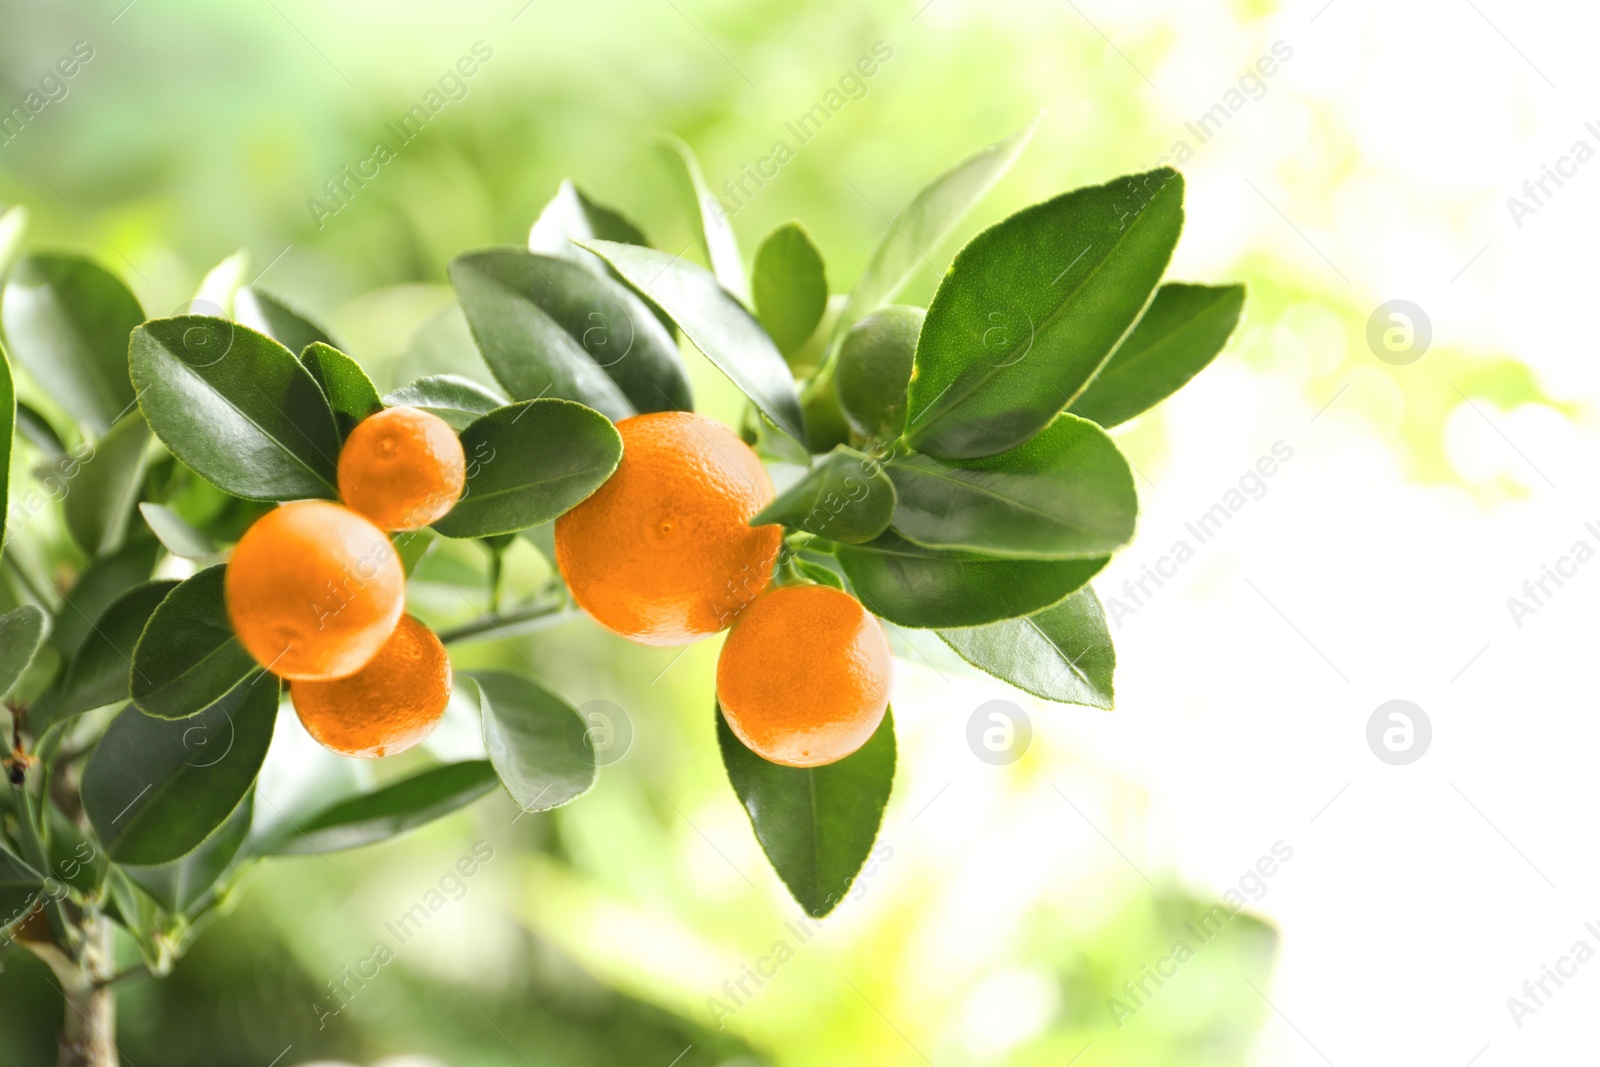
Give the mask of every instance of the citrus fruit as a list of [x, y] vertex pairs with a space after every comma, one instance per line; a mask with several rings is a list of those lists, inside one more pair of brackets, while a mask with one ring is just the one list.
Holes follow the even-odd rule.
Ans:
[[345, 756], [375, 758], [402, 752], [429, 736], [442, 716], [451, 691], [452, 669], [445, 647], [430, 629], [407, 614], [401, 618], [386, 643], [366, 666], [350, 676], [327, 681], [291, 681], [290, 694], [301, 723], [312, 737], [328, 749]]
[[234, 549], [225, 574], [224, 586], [227, 611], [238, 639], [260, 664], [279, 676], [294, 679], [329, 679], [351, 674], [365, 665], [387, 641], [402, 613], [405, 578], [401, 562], [384, 532], [353, 510], [327, 501], [309, 500], [285, 504], [266, 513], [247, 530]]
[[756, 598], [734, 625], [719, 656], [716, 685], [719, 703], [730, 728], [748, 748], [769, 761], [795, 767], [813, 767], [835, 762], [858, 750], [878, 728], [887, 707], [892, 657], [882, 625], [846, 592], [823, 585], [794, 585], [777, 588]]
[[904, 429], [907, 410], [907, 391], [913, 368], [913, 359], [925, 312], [914, 306], [891, 305], [874, 311], [851, 326], [841, 344], [836, 373], [836, 385], [840, 406], [851, 429], [861, 436], [889, 439], [899, 436]]
[[747, 521], [775, 497], [772, 483], [756, 454], [724, 425], [691, 412], [670, 411], [633, 416], [618, 423], [624, 453], [616, 472], [588, 498], [555, 521], [556, 562], [577, 603], [606, 628], [644, 644], [681, 645], [723, 629], [767, 585], [782, 539], [781, 525], [749, 526]]
[[359, 422], [344, 443], [337, 465], [338, 489], [346, 505], [386, 530], [411, 530], [423, 528], [447, 514], [462, 494], [465, 481], [464, 451], [454, 430], [443, 419], [420, 409], [401, 406], [383, 410]]

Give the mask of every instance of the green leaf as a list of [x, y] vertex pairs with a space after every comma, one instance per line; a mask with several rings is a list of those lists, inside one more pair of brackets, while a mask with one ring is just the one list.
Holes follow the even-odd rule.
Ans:
[[127, 371], [128, 334], [146, 318], [136, 298], [115, 276], [88, 260], [69, 256], [30, 256], [17, 263], [4, 290], [0, 316], [13, 357], [61, 408], [99, 435], [132, 408], [136, 395]]
[[896, 502], [895, 488], [876, 459], [843, 445], [822, 457], [797, 481], [748, 521], [753, 526], [777, 523], [836, 541], [849, 543], [870, 541], [887, 530]]
[[1026, 147], [1037, 125], [1037, 119], [1018, 132], [979, 151], [929, 182], [893, 219], [868, 260], [835, 325], [835, 338], [840, 337], [866, 314], [894, 298], [913, 274], [948, 236], [969, 209], [988, 192]]
[[151, 433], [143, 415], [136, 409], [118, 421], [102, 436], [93, 442], [91, 453], [82, 459], [82, 465], [63, 501], [65, 524], [75, 540], [90, 557], [110, 552], [121, 544], [141, 489], [148, 456]]
[[408, 406], [431, 412], [442, 419], [459, 432], [481, 416], [506, 405], [507, 401], [492, 390], [469, 379], [456, 375], [445, 374], [420, 378], [386, 395], [382, 402], [389, 406]]
[[[0, 342], [0, 552], [9, 540], [10, 534], [7, 528], [10, 516], [9, 483], [10, 460], [12, 455], [14, 432], [17, 427], [18, 409], [9, 358], [4, 344]], [[3, 284], [4, 271], [0, 269], [0, 284]], [[0, 223], [4, 222], [5, 216], [0, 216]]]
[[508, 405], [479, 418], [460, 434], [467, 462], [466, 491], [451, 511], [433, 527], [447, 537], [483, 537], [512, 533], [557, 517], [593, 493], [616, 469], [622, 453], [621, 435], [602, 414], [567, 400], [543, 399]]
[[929, 547], [970, 550], [1000, 556], [1051, 559], [1103, 556], [1125, 545], [1133, 535], [1138, 504], [1131, 469], [1111, 438], [1093, 422], [1063, 413], [1048, 428], [1016, 449], [994, 456], [955, 464], [911, 453], [891, 460], [886, 469], [899, 495], [893, 526], [904, 538]]
[[239, 289], [234, 296], [233, 316], [239, 323], [276, 340], [293, 353], [300, 353], [315, 342], [333, 346], [332, 338], [325, 329], [274, 296], [247, 286]]
[[25, 207], [19, 205], [0, 212], [0, 286], [3, 286], [10, 271], [20, 256], [29, 221], [28, 213]]
[[693, 151], [684, 141], [670, 134], [657, 134], [656, 145], [661, 159], [684, 206], [695, 238], [719, 285], [746, 306], [750, 304], [750, 296], [735, 233], [725, 210], [706, 185], [700, 165]]
[[823, 259], [806, 230], [797, 222], [789, 222], [773, 230], [758, 248], [753, 267], [752, 287], [755, 306], [762, 324], [786, 359], [797, 353], [817, 327], [827, 306], [828, 294]]
[[1071, 411], [1108, 428], [1133, 418], [1175, 393], [1216, 357], [1237, 325], [1246, 295], [1244, 285], [1208, 286], [1173, 283], [1162, 285], [1134, 328], [1070, 407]]
[[939, 630], [938, 636], [969, 663], [1029, 693], [1048, 700], [1111, 710], [1114, 706], [1113, 675], [1116, 655], [1101, 605], [1092, 588], [1085, 586], [1058, 604], [1035, 614], [979, 627]]
[[149, 618], [161, 602], [179, 583], [172, 581], [154, 581], [131, 588], [113, 601], [96, 620], [92, 630], [67, 666], [59, 689], [48, 701], [51, 722], [59, 722], [87, 711], [128, 700], [134, 648]]
[[835, 554], [856, 596], [873, 613], [898, 625], [915, 628], [943, 628], [976, 626], [1031, 614], [1062, 600], [1092, 579], [1105, 565], [1109, 557], [1083, 560], [996, 559], [973, 553], [933, 549], [915, 545], [890, 531], [864, 546], [840, 545]]
[[163, 505], [147, 502], [139, 504], [139, 509], [147, 524], [162, 545], [172, 555], [191, 560], [203, 560], [216, 555], [220, 550], [209, 536], [197, 529], [175, 511]]
[[491, 764], [486, 759], [439, 765], [375, 791], [339, 801], [256, 847], [263, 855], [284, 855], [322, 853], [359, 847], [387, 839], [460, 809], [493, 790], [499, 781]]
[[152, 866], [169, 863], [195, 850], [224, 824], [249, 792], [265, 757], [277, 715], [278, 685], [264, 675], [256, 684], [239, 686], [224, 699], [194, 718], [182, 721], [156, 720], [130, 705], [113, 720], [89, 760], [81, 787], [84, 807], [99, 840], [113, 862]]
[[795, 562], [801, 573], [815, 583], [838, 589], [844, 591], [844, 583], [842, 577], [832, 569], [819, 563], [805, 559], [800, 559]]
[[862, 437], [891, 441], [903, 433], [907, 408], [907, 395], [917, 342], [925, 315], [923, 308], [893, 304], [867, 314], [848, 331], [841, 345], [834, 379], [839, 405], [849, 428]]
[[94, 623], [114, 600], [132, 587], [149, 580], [161, 546], [155, 539], [131, 538], [123, 547], [110, 555], [91, 560], [65, 598], [61, 607], [56, 611], [50, 633], [50, 640], [64, 661], [70, 660], [91, 632]]
[[226, 492], [249, 500], [337, 499], [336, 464], [340, 446], [337, 427], [329, 403], [317, 381], [290, 351], [269, 337], [225, 320], [198, 315], [145, 322], [134, 331], [129, 356], [140, 404], [152, 429], [178, 459]]
[[25, 604], [0, 615], [0, 696], [8, 694], [22, 676], [44, 642], [47, 617], [42, 609], [32, 604]]
[[167, 912], [175, 915], [187, 912], [207, 896], [231, 865], [248, 835], [252, 822], [254, 792], [253, 788], [219, 829], [197, 849], [175, 862], [159, 866], [124, 865], [121, 870], [136, 885], [147, 893]]
[[660, 251], [596, 240], [585, 245], [611, 263], [629, 283], [661, 306], [690, 340], [782, 431], [798, 441], [806, 440], [799, 399], [788, 365], [759, 323], [702, 268]]
[[200, 571], [171, 590], [150, 615], [132, 649], [131, 700], [148, 715], [163, 719], [190, 718], [216, 703], [257, 670], [256, 664], [234, 635], [225, 604], [224, 583], [226, 565], [219, 564]]
[[1044, 427], [1090, 381], [1143, 310], [1171, 256], [1183, 223], [1183, 179], [1176, 171], [1164, 168], [1071, 192], [1026, 209], [983, 232], [959, 252], [931, 302], [920, 336], [909, 394], [908, 442], [915, 450], [950, 459], [982, 457], [1014, 448]]
[[563, 180], [556, 194], [541, 212], [530, 230], [528, 247], [530, 251], [565, 258], [598, 272], [606, 272], [606, 266], [598, 258], [576, 246], [573, 242], [597, 238], [645, 246], [650, 245], [642, 231], [622, 214], [595, 202], [569, 180]]
[[7, 929], [27, 915], [35, 905], [44, 887], [44, 877], [16, 855], [0, 844], [0, 929]]
[[248, 251], [241, 249], [224, 259], [204, 276], [192, 302], [185, 310], [190, 313], [201, 314], [215, 314], [227, 318], [234, 318], [237, 293], [243, 285], [249, 262]]
[[554, 397], [585, 403], [616, 420], [640, 412], [692, 409], [687, 373], [673, 338], [644, 303], [625, 286], [568, 260], [511, 249], [496, 249], [455, 257], [449, 270], [477, 344], [498, 380], [515, 399]]
[[347, 437], [356, 424], [384, 407], [372, 381], [358, 363], [346, 354], [323, 342], [314, 342], [301, 353], [301, 361], [321, 388], [333, 413], [341, 438]]
[[796, 901], [812, 916], [821, 919], [841, 903], [871, 853], [893, 785], [896, 751], [892, 712], [886, 712], [881, 725], [863, 747], [844, 759], [822, 767], [800, 769], [769, 763], [745, 747], [728, 726], [719, 708], [717, 732], [724, 763], [735, 791], [746, 810], [762, 848]]
[[480, 689], [484, 744], [500, 780], [522, 811], [540, 812], [564, 805], [587, 791], [595, 781], [597, 769], [594, 751], [582, 742], [588, 726], [573, 708], [551, 691], [526, 678], [503, 671], [474, 671], [468, 680]]
[[[59, 434], [49, 420], [35, 408], [23, 401], [16, 401], [15, 429], [49, 458], [66, 454], [67, 449]], [[5, 373], [10, 374], [10, 369], [8, 365]], [[0, 354], [5, 350], [0, 345]]]

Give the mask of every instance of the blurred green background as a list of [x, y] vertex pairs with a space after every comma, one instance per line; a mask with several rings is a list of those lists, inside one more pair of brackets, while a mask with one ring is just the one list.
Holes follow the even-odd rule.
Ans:
[[[94, 53], [59, 95], [0, 146], [0, 202], [29, 206], [32, 247], [83, 250], [125, 278], [153, 317], [185, 306], [208, 268], [243, 248], [249, 278], [324, 322], [387, 388], [425, 369], [473, 372], [448, 309], [445, 263], [463, 249], [518, 242], [564, 176], [635, 218], [659, 247], [675, 252], [691, 240], [648, 137], [669, 130], [695, 147], [714, 190], [785, 141], [795, 154], [734, 216], [746, 256], [770, 227], [798, 216], [823, 248], [833, 291], [846, 291], [891, 214], [932, 174], [1045, 113], [1031, 149], [902, 297], [925, 303], [952, 251], [975, 231], [1027, 203], [1152, 164], [1275, 40], [1306, 28], [1266, 0], [1214, 4], [1166, 19], [1027, 3], [981, 12], [964, 0], [877, 0], [848, 4], [715, 0], [368, 2], [113, 0], [109, 3], [0, 4], [0, 106], [10, 108], [80, 40]], [[1243, 1062], [1270, 1009], [1263, 998], [1280, 940], [1271, 924], [1241, 915], [1136, 1012], [1120, 1020], [1111, 1008], [1235, 879], [1191, 880], [1140, 850], [1147, 804], [1139, 783], [1042, 728], [1034, 753], [1003, 771], [971, 761], [959, 738], [968, 711], [999, 684], [973, 681], [925, 640], [902, 649], [902, 772], [882, 836], [888, 853], [852, 899], [802, 944], [796, 908], [761, 858], [715, 753], [710, 700], [716, 641], [684, 652], [636, 648], [579, 622], [504, 645], [470, 646], [459, 663], [535, 669], [573, 702], [612, 700], [633, 724], [633, 747], [571, 808], [522, 819], [501, 795], [405, 839], [351, 853], [282, 861], [258, 873], [167, 981], [128, 988], [120, 998], [122, 1051], [136, 1067], [255, 1067], [418, 1054], [448, 1065], [979, 1064], [1229, 1064]], [[1361, 342], [1372, 300], [1336, 280], [1236, 179], [1238, 158], [1296, 219], [1360, 165], [1360, 152], [1299, 88], [1292, 61], [1198, 158], [1175, 277], [1250, 282], [1249, 320], [1226, 357], [1236, 381], [1261, 374], [1271, 397], [1313, 410], [1353, 386], [1348, 406], [1416, 480], [1464, 484], [1439, 436], [1456, 397], [1383, 372]], [[14, 953], [0, 977], [0, 1058], [10, 1065], [50, 1064], [60, 1004], [41, 967]], [[335, 1015], [330, 991], [475, 841], [495, 851], [464, 891]], [[1544, 397], [1531, 371], [1495, 353], [1441, 346], [1456, 392], [1507, 407]], [[342, 205], [325, 190], [434, 89], [449, 103]], [[893, 54], [807, 144], [787, 128], [876, 45]], [[1135, 462], [1158, 481], [1174, 448], [1166, 421], [1152, 417], [1123, 435]], [[728, 1018], [711, 1004], [782, 940], [796, 953]], [[692, 365], [701, 408], [732, 422], [739, 413], [733, 391], [698, 357]], [[1270, 838], [1214, 851], [1205, 869], [1247, 872]], [[1498, 470], [1468, 486], [1480, 500], [1524, 494], [1515, 472]], [[472, 77], [440, 82], [468, 54], [482, 61]], [[1077, 722], [1098, 713], [1066, 707], [1047, 713]], [[482, 566], [470, 550], [448, 565]], [[437, 746], [471, 744], [445, 730]]]

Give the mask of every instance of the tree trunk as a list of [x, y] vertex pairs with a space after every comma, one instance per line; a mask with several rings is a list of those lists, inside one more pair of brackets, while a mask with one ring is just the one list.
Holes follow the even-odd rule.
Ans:
[[86, 919], [84, 930], [86, 940], [81, 965], [71, 981], [64, 981], [63, 990], [66, 1000], [64, 1027], [59, 1040], [58, 1067], [118, 1067], [119, 1059], [115, 1045], [115, 993], [110, 989], [96, 985], [110, 975], [110, 929], [103, 919]]

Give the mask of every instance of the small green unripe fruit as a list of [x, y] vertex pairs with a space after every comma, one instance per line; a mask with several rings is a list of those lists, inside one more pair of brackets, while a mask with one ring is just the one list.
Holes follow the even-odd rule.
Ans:
[[912, 371], [913, 359], [925, 312], [923, 308], [893, 304], [868, 314], [849, 329], [841, 346], [836, 375], [839, 402], [850, 428], [862, 437], [892, 440], [903, 432], [907, 409], [907, 390]]

